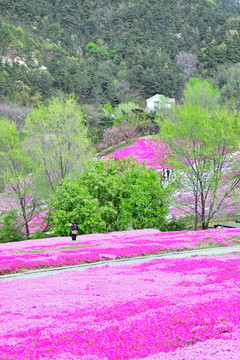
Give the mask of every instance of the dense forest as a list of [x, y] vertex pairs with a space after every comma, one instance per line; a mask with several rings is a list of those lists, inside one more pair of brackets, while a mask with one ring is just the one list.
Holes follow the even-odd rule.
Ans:
[[240, 77], [240, 6], [238, 1], [230, 0], [104, 0], [17, 0], [0, 0], [0, 94], [2, 103], [14, 102], [22, 106], [31, 106], [52, 97], [68, 93], [76, 96], [81, 104], [99, 105], [107, 103], [113, 106], [130, 101], [143, 105], [146, 98], [158, 93], [181, 100], [184, 85], [191, 77], [206, 78], [221, 89], [233, 81], [235, 89], [223, 92], [226, 98], [237, 97]]

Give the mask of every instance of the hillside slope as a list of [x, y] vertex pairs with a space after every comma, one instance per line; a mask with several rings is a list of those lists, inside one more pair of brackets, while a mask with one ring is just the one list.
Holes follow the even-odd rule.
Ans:
[[[192, 75], [206, 77], [214, 75], [220, 65], [227, 65], [240, 62], [240, 11], [239, 2], [232, 0], [205, 0], [200, 2], [196, 0], [187, 1], [177, 0], [148, 0], [116, 1], [102, 0], [97, 1], [55, 0], [28, 1], [0, 0], [0, 94], [2, 100], [17, 101], [24, 105], [38, 102], [63, 93], [73, 93], [79, 98], [81, 103], [93, 103], [98, 104], [108, 102], [113, 105], [133, 99], [140, 101], [156, 93], [162, 93], [166, 96], [180, 98], [184, 82]], [[184, 54], [177, 63], [176, 55]]]

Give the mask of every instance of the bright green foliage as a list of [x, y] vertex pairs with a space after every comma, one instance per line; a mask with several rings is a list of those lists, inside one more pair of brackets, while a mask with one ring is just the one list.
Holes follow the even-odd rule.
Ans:
[[24, 235], [22, 231], [22, 224], [19, 218], [16, 210], [10, 210], [3, 212], [1, 218], [1, 222], [2, 226], [0, 226], [0, 243], [6, 242], [17, 241], [23, 240], [25, 236]]
[[54, 197], [52, 217], [52, 223], [55, 228], [57, 233], [61, 235], [67, 235], [69, 231], [69, 222], [78, 221], [80, 232], [81, 234], [114, 231], [120, 231], [130, 229], [155, 228], [163, 230], [167, 227], [165, 217], [168, 211], [167, 199], [168, 193], [167, 189], [163, 188], [159, 177], [156, 171], [152, 169], [147, 169], [131, 159], [126, 159], [119, 161], [110, 159], [107, 161], [96, 161], [93, 165], [89, 165], [82, 173], [78, 180], [65, 180], [57, 190]]
[[98, 55], [100, 59], [109, 58], [110, 55], [105, 46], [99, 46], [92, 42], [91, 42], [86, 45], [86, 49], [90, 51], [91, 53], [96, 54]]
[[64, 236], [70, 233], [69, 223], [71, 222], [78, 221], [80, 233], [87, 233], [104, 232], [105, 224], [102, 220], [99, 211], [99, 207], [97, 199], [90, 195], [87, 187], [81, 185], [78, 181], [74, 180], [66, 179], [61, 186], [58, 187], [54, 196], [54, 200], [52, 205], [53, 211], [50, 220], [49, 220], [57, 234]]
[[212, 217], [224, 207], [224, 202], [228, 198], [235, 202], [236, 198], [235, 190], [239, 187], [239, 166], [237, 161], [232, 161], [231, 157], [233, 152], [237, 150], [240, 140], [240, 123], [239, 114], [235, 113], [230, 113], [225, 110], [216, 111], [212, 114], [205, 108], [188, 103], [182, 107], [178, 106], [174, 112], [176, 119], [175, 123], [168, 119], [161, 124], [161, 135], [165, 143], [169, 145], [171, 149], [169, 155], [175, 168], [181, 170], [181, 191], [187, 193], [191, 192], [195, 200], [195, 204], [188, 204], [195, 217], [195, 227], [197, 227], [198, 218], [200, 218], [203, 229], [207, 228]]
[[28, 157], [14, 123], [10, 123], [7, 119], [0, 119], [0, 177], [2, 182], [7, 185], [8, 188], [13, 194], [17, 200], [16, 206], [19, 207], [21, 216], [23, 219], [27, 236], [29, 236], [29, 231], [28, 224], [34, 214], [39, 210], [40, 200], [40, 193], [36, 191], [35, 184], [36, 177], [34, 174], [36, 167], [29, 156]]
[[208, 2], [214, 5], [216, 5], [215, 1], [211, 0], [205, 0]]
[[210, 83], [206, 80], [201, 81], [197, 78], [191, 78], [186, 85], [183, 94], [184, 98], [184, 102], [186, 102], [186, 103], [190, 102], [195, 105], [212, 110], [217, 109], [219, 105], [220, 97], [220, 89], [216, 88]]
[[48, 106], [40, 105], [37, 108], [33, 109], [26, 119], [26, 128], [28, 136], [27, 143], [32, 155], [41, 166], [44, 174], [53, 191], [60, 180], [68, 176], [74, 176], [80, 172], [85, 161], [91, 157], [90, 142], [87, 136], [87, 129], [84, 123], [84, 119], [83, 114], [73, 98], [67, 97], [66, 99], [60, 98], [55, 98], [49, 102]]

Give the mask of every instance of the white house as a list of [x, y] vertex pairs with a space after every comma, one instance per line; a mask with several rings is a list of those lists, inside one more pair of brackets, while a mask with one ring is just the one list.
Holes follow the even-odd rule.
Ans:
[[175, 103], [175, 99], [171, 98], [168, 98], [163, 95], [156, 94], [150, 98], [146, 99], [146, 111], [149, 112], [154, 111], [158, 111], [162, 109], [171, 108]]

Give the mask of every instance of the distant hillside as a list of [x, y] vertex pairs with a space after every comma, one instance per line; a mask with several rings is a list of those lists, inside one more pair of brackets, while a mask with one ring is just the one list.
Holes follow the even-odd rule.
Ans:
[[91, 103], [95, 104], [110, 103], [114, 105], [134, 99], [141, 104], [145, 98], [161, 92], [166, 96], [180, 98], [184, 84], [190, 76], [207, 77], [213, 76], [221, 65], [229, 66], [240, 61], [240, 9], [239, 2], [234, 0], [124, 0], [100, 0], [96, 1], [90, 0], [0, 0], [0, 95], [2, 101], [16, 101], [23, 105], [33, 104], [63, 93], [75, 94], [79, 98], [81, 103]]

